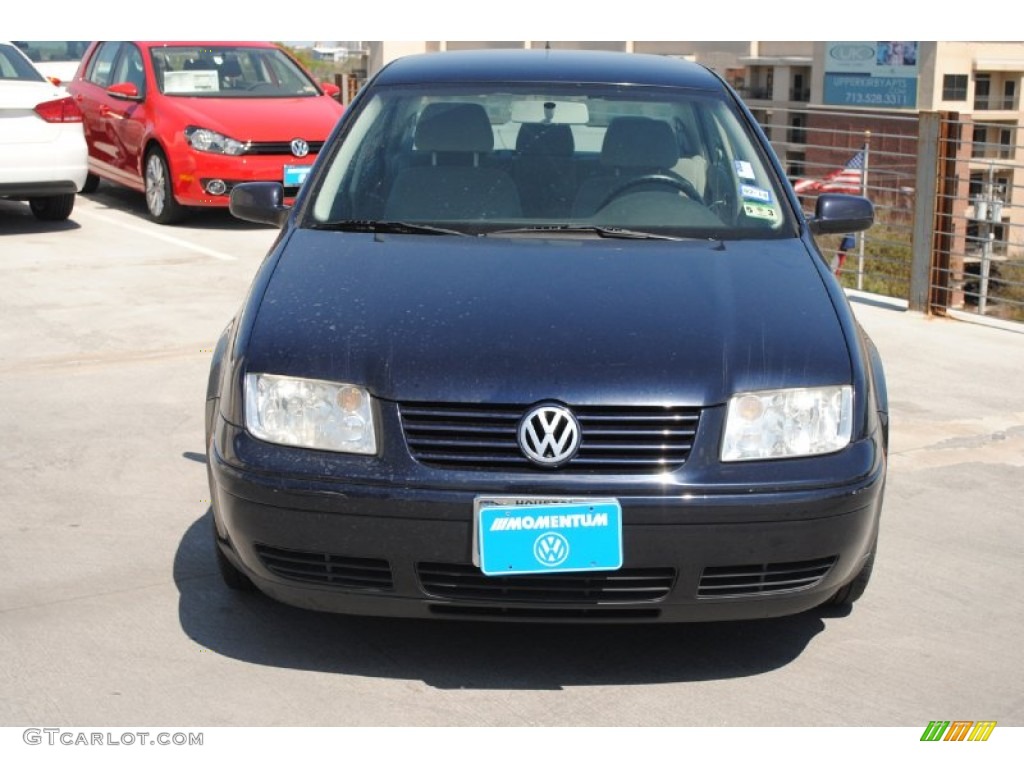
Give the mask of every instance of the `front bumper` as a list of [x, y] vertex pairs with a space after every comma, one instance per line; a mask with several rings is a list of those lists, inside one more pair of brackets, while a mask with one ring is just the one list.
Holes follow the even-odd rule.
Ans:
[[[262, 473], [238, 464], [237, 445], [252, 439], [218, 418], [217, 435], [208, 448], [216, 534], [221, 551], [266, 594], [283, 602], [309, 609], [368, 615], [534, 621], [709, 621], [774, 617], [801, 612], [819, 605], [858, 573], [876, 541], [884, 481], [884, 460], [875, 439], [856, 446], [862, 465], [865, 452], [873, 454], [869, 471], [846, 483], [820, 488], [718, 490], [635, 480], [632, 487], [610, 487], [595, 477], [585, 494], [577, 482], [564, 490], [567, 496], [617, 497], [623, 510], [623, 568], [614, 572], [516, 577], [485, 577], [472, 564], [473, 499], [478, 495], [493, 495], [493, 489], [391, 480], [315, 480], [278, 472]], [[524, 482], [521, 487], [505, 486], [504, 495], [535, 494], [539, 488]]]
[[[229, 156], [198, 152], [183, 147], [181, 156], [169, 160], [174, 170], [173, 193], [178, 202], [186, 206], [228, 207], [231, 189], [237, 184], [255, 181], [265, 181], [285, 183], [285, 166], [297, 166], [310, 167], [315, 160], [315, 155], [297, 158], [286, 155], [253, 155]], [[212, 194], [206, 186], [215, 179], [224, 183], [224, 190], [218, 194]], [[292, 199], [298, 193], [298, 186], [285, 185], [285, 199]]]

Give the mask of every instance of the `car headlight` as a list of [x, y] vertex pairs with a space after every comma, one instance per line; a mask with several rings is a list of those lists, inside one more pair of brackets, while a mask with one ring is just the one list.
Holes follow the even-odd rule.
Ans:
[[376, 440], [371, 397], [365, 389], [350, 384], [255, 373], [245, 376], [245, 408], [246, 428], [257, 438], [274, 443], [332, 451], [363, 454], [376, 454]]
[[846, 386], [771, 390], [736, 394], [729, 402], [721, 458], [723, 462], [797, 457], [835, 452], [845, 447], [850, 441], [852, 430], [852, 387]]
[[190, 126], [185, 129], [185, 136], [190, 146], [199, 151], [236, 156], [241, 154], [246, 150], [246, 145], [237, 140], [211, 130], [195, 126]]

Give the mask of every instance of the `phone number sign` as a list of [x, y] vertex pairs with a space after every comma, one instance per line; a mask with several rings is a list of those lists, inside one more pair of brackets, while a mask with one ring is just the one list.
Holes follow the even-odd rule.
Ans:
[[916, 108], [917, 98], [917, 77], [885, 77], [830, 73], [826, 73], [824, 84], [824, 103], [830, 105], [854, 106], [911, 109]]

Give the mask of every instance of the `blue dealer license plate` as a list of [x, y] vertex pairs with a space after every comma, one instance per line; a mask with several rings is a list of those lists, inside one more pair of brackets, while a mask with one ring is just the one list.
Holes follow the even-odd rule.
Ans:
[[293, 187], [300, 186], [304, 182], [310, 171], [312, 166], [308, 165], [285, 165], [283, 183], [285, 187]]
[[545, 501], [527, 499], [477, 499], [475, 526], [478, 563], [484, 574], [489, 576], [559, 572], [615, 570], [622, 566], [622, 530], [621, 507], [616, 499]]

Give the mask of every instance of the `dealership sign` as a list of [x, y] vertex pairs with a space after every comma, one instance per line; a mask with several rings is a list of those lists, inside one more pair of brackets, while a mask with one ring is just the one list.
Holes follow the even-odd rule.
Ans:
[[919, 42], [885, 41], [881, 42], [826, 42], [824, 88], [824, 103], [830, 105], [911, 109], [917, 107], [918, 59]]

